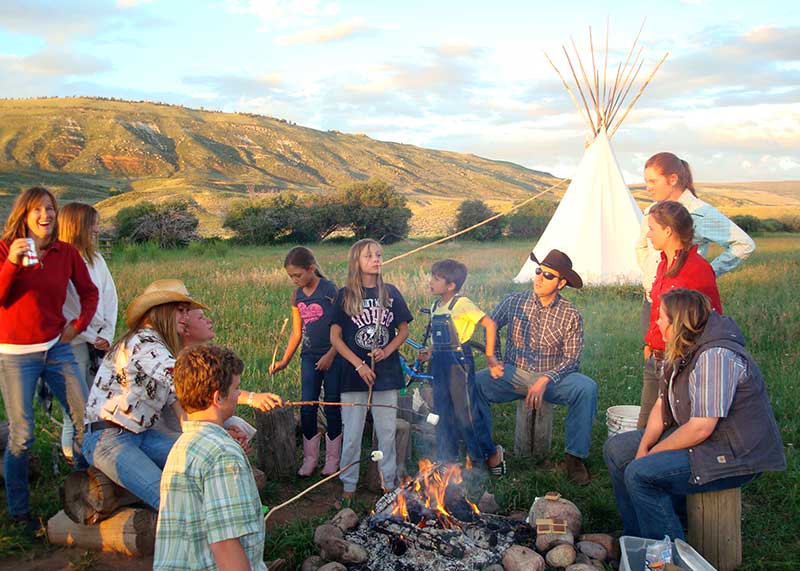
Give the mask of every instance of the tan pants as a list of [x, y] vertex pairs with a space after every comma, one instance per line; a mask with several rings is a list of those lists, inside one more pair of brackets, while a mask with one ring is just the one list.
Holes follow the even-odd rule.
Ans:
[[637, 424], [638, 429], [645, 429], [651, 411], [659, 395], [659, 383], [661, 378], [663, 366], [663, 361], [657, 359], [651, 355], [644, 361], [643, 376], [643, 383], [640, 406], [641, 406], [639, 418]]

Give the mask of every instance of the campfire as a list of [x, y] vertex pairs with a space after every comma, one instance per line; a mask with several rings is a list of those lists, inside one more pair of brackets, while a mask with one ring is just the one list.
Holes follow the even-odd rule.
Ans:
[[429, 569], [432, 564], [439, 570], [479, 569], [494, 563], [499, 563], [505, 549], [514, 543], [529, 543], [532, 539], [532, 529], [526, 524], [491, 514], [482, 514], [476, 505], [466, 497], [460, 466], [435, 464], [426, 459], [419, 462], [419, 474], [396, 490], [386, 494], [378, 500], [370, 517], [364, 519], [356, 529], [346, 534], [347, 541], [360, 545], [365, 549], [369, 557], [368, 561], [354, 569], [387, 570], [400, 570]]

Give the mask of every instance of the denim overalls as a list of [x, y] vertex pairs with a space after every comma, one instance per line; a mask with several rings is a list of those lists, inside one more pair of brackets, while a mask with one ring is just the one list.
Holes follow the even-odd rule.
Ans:
[[[474, 364], [470, 342], [459, 343], [458, 334], [450, 313], [431, 316], [431, 334], [432, 348], [431, 371], [434, 377], [433, 385], [434, 407], [440, 419], [436, 427], [437, 443], [437, 456], [439, 461], [452, 462], [458, 460], [459, 440], [464, 439], [470, 457], [475, 460], [483, 459], [475, 440], [472, 419], [472, 402], [474, 402], [475, 380]], [[456, 295], [447, 306], [451, 312], [460, 297]], [[437, 310], [438, 300], [432, 308], [432, 314]]]

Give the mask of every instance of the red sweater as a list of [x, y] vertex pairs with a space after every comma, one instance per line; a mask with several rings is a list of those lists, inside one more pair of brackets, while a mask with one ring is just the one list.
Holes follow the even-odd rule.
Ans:
[[84, 260], [72, 245], [57, 240], [48, 248], [39, 253], [41, 265], [30, 267], [14, 264], [8, 260], [9, 246], [5, 241], [0, 241], [0, 344], [28, 345], [44, 343], [58, 337], [66, 325], [63, 309], [68, 283], [71, 279], [80, 297], [81, 313], [72, 325], [80, 332], [88, 326], [96, 310], [98, 302], [98, 291], [92, 281]]
[[683, 288], [700, 291], [709, 297], [713, 309], [722, 315], [722, 307], [714, 272], [709, 262], [697, 253], [697, 245], [692, 245], [685, 263], [677, 275], [670, 277], [663, 275], [668, 271], [666, 255], [663, 251], [651, 292], [652, 303], [651, 308], [649, 329], [645, 337], [645, 343], [653, 349], [660, 350], [665, 350], [665, 343], [656, 323], [661, 305], [660, 298], [662, 294], [674, 288]]

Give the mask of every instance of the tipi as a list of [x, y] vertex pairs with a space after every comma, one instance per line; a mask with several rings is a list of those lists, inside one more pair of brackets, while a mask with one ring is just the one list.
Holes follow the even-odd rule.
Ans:
[[[592, 139], [566, 192], [543, 234], [533, 249], [533, 253], [541, 261], [551, 249], [561, 250], [571, 258], [574, 267], [585, 283], [596, 285], [640, 282], [641, 275], [636, 259], [634, 247], [638, 237], [642, 218], [642, 214], [625, 182], [610, 145], [610, 139], [627, 115], [667, 56], [663, 57], [620, 117], [616, 118], [642, 66], [641, 49], [630, 66], [630, 61], [638, 40], [638, 34], [624, 65], [619, 65], [612, 86], [607, 83], [608, 55], [608, 35], [606, 39], [605, 69], [601, 72], [596, 69], [590, 29], [591, 68], [592, 80], [588, 77], [574, 43], [575, 55], [584, 81], [581, 83], [566, 48], [564, 50], [574, 81], [583, 103], [582, 108], [569, 86], [550, 58], [545, 56], [558, 74], [581, 115], [588, 125]], [[526, 282], [533, 278], [537, 264], [529, 257], [513, 281]]]

